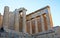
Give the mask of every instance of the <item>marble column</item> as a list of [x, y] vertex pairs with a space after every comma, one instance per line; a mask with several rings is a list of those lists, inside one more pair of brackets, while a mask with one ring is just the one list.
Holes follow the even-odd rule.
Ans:
[[45, 31], [44, 22], [43, 16], [41, 14], [40, 18], [42, 27], [42, 32], [44, 32]]
[[35, 30], [37, 34], [38, 33], [38, 29], [37, 20], [35, 17], [35, 28], [36, 26]]
[[9, 12], [9, 28], [10, 30], [14, 30], [14, 12]]
[[9, 7], [7, 6], [5, 6], [4, 9], [3, 21], [3, 25], [4, 29], [7, 28], [8, 28], [9, 24]]
[[32, 28], [31, 19], [30, 22], [30, 34], [32, 34]]
[[22, 9], [23, 21], [23, 32], [26, 33], [26, 11], [28, 11], [24, 8], [22, 8], [23, 10]]
[[49, 14], [47, 12], [46, 16], [47, 24], [48, 30], [51, 29], [50, 22]]
[[15, 31], [19, 31], [19, 12], [16, 8], [15, 11]]

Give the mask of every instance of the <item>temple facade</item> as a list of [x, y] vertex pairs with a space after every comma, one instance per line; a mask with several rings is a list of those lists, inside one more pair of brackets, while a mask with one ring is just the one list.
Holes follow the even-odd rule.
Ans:
[[9, 11], [9, 7], [7, 6], [5, 6], [4, 9], [4, 13], [2, 16], [0, 13], [0, 30], [4, 30], [2, 31], [0, 31], [0, 38], [60, 38], [60, 30], [59, 32], [60, 28], [60, 27], [53, 27], [52, 16], [51, 17], [50, 7], [48, 6], [45, 7], [37, 10], [27, 15], [27, 13], [26, 15], [27, 9], [23, 8], [15, 9], [13, 12]]
[[45, 7], [36, 11], [31, 13], [31, 14], [26, 15], [26, 11], [28, 11], [24, 8], [22, 8], [16, 9], [12, 12], [9, 11], [9, 7], [7, 6], [5, 6], [4, 9], [3, 21], [3, 25], [4, 29], [9, 29], [17, 31], [26, 33], [33, 34], [41, 32], [46, 31], [52, 28], [53, 25], [50, 11], [50, 7], [48, 6]]
[[[27, 15], [26, 17], [26, 21], [27, 25], [26, 23], [27, 27], [27, 32], [31, 34], [33, 34], [45, 31], [50, 30], [53, 26], [51, 15], [50, 11], [50, 7], [48, 6], [46, 7], [45, 7], [34, 12], [32, 12], [32, 13]], [[28, 28], [29, 28], [29, 29], [28, 30]]]

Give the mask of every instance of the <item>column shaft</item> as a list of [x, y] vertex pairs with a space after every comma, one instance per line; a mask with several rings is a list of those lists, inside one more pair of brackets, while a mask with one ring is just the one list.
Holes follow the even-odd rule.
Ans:
[[31, 19], [30, 22], [30, 34], [32, 34], [32, 30]]
[[26, 33], [26, 10], [23, 10], [23, 32]]
[[8, 28], [9, 24], [9, 7], [7, 6], [5, 6], [4, 10], [3, 21], [3, 25], [4, 29], [7, 28]]
[[50, 28], [51, 29], [50, 25], [50, 21], [49, 14], [46, 14], [47, 23], [48, 27], [47, 25], [49, 31]]
[[17, 9], [15, 11], [15, 30], [18, 31], [19, 31], [19, 13]]
[[42, 14], [40, 17], [42, 18], [40, 18], [42, 26], [42, 31], [44, 32], [45, 31], [44, 22]]
[[37, 34], [38, 33], [38, 29], [37, 20], [35, 17], [35, 28], [36, 26], [35, 30]]

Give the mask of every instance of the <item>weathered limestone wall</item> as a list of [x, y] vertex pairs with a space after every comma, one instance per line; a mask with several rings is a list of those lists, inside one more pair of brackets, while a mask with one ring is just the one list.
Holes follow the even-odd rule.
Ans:
[[46, 32], [41, 32], [33, 35], [34, 38], [55, 38], [55, 32], [53, 31], [44, 31]]
[[56, 38], [60, 38], [60, 26], [57, 26], [52, 29], [56, 32], [55, 33]]
[[32, 35], [33, 37], [34, 38], [60, 38], [60, 27], [59, 26], [57, 27], [53, 27], [53, 29], [50, 29], [50, 30], [38, 33]]
[[4, 32], [0, 32], [0, 38], [60, 38], [60, 30], [59, 32], [60, 28], [60, 27], [53, 27], [55, 28], [48, 30], [50, 31], [46, 31], [34, 34], [31, 35], [27, 33], [18, 32], [8, 29], [7, 28]]
[[12, 30], [7, 29], [3, 32], [0, 32], [0, 38], [32, 38], [32, 36], [26, 33], [18, 32], [16, 32]]

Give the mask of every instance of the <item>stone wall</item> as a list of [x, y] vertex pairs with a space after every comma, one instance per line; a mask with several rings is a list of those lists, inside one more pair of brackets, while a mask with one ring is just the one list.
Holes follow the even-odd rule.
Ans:
[[8, 30], [7, 28], [8, 31], [5, 30], [4, 32], [0, 32], [0, 38], [32, 38], [31, 35], [27, 34], [28, 33], [16, 32], [12, 30]]
[[34, 34], [33, 37], [36, 38], [55, 38], [55, 32], [51, 30], [49, 31], [43, 32], [37, 33], [39, 34]]
[[0, 32], [0, 38], [60, 38], [60, 30], [59, 32], [60, 28], [60, 27], [55, 27], [57, 28], [54, 28], [50, 30], [43, 32], [38, 33], [30, 35], [31, 34], [21, 32], [15, 31], [8, 29], [7, 29], [4, 31]]
[[31, 35], [34, 37], [32, 38], [60, 38], [60, 27], [54, 27], [53, 29], [43, 32], [42, 32], [35, 34]]

